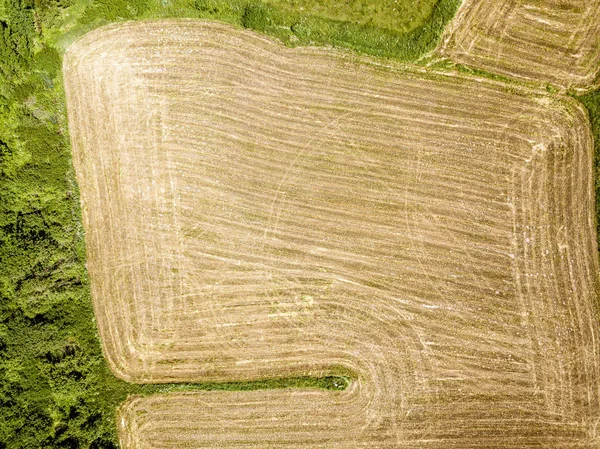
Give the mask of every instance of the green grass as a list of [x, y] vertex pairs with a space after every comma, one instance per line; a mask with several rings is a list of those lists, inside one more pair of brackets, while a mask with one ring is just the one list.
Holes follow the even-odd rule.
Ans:
[[[61, 71], [61, 55], [69, 44], [89, 30], [110, 22], [159, 17], [204, 17], [254, 29], [278, 38], [288, 45], [330, 45], [405, 61], [415, 60], [434, 47], [445, 25], [457, 8], [459, 0], [441, 0], [435, 3], [428, 18], [424, 19], [430, 0], [418, 2], [413, 16], [421, 23], [405, 34], [406, 23], [388, 16], [389, 22], [383, 24], [381, 17], [352, 23], [337, 19], [357, 18], [361, 4], [352, 2], [327, 17], [319, 17], [318, 2], [303, 2], [313, 8], [303, 12], [289, 7], [280, 10], [278, 2], [199, 0], [0, 0], [0, 449], [65, 448], [116, 448], [115, 410], [128, 395], [148, 395], [162, 392], [200, 390], [243, 390], [273, 388], [345, 388], [349, 374], [335, 370], [336, 375], [322, 378], [263, 379], [251, 382], [188, 384], [138, 385], [123, 382], [112, 375], [103, 358], [95, 324], [85, 263], [85, 249], [79, 203], [79, 193], [72, 168]], [[368, 1], [363, 4], [371, 6], [387, 2]]]
[[370, 0], [266, 0], [268, 4], [276, 6], [282, 10], [290, 12], [299, 11], [315, 16], [342, 21], [352, 22], [360, 24], [368, 24], [387, 29], [408, 32], [422, 25], [430, 16], [438, 0], [398, 0], [392, 1]]
[[596, 214], [597, 240], [600, 248], [600, 90], [598, 90], [576, 98], [582, 102], [588, 111], [595, 143], [594, 161], [595, 181], [595, 189], [596, 199], [595, 203], [596, 207]]
[[[51, 34], [51, 42], [62, 51], [75, 39], [93, 28], [112, 22], [140, 19], [161, 18], [202, 18], [213, 19], [256, 30], [277, 38], [288, 46], [309, 45], [339, 47], [367, 54], [403, 61], [415, 61], [435, 47], [445, 26], [454, 15], [460, 4], [459, 0], [415, 0], [415, 8], [421, 8], [421, 1], [426, 1], [432, 4], [430, 15], [409, 32], [403, 32], [404, 27], [399, 24], [395, 27], [381, 28], [371, 23], [358, 23], [332, 19], [289, 8], [281, 9], [273, 5], [255, 0], [118, 0], [96, 0], [83, 10], [74, 9], [71, 15], [78, 15], [79, 19], [61, 27], [60, 32]], [[405, 5], [412, 0], [403, 0]], [[374, 4], [379, 2], [370, 0]]]

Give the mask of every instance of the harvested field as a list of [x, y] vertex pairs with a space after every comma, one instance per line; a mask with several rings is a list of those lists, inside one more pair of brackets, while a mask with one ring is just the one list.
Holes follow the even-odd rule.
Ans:
[[130, 399], [119, 412], [120, 433], [124, 448], [304, 447], [317, 448], [598, 448], [598, 270], [593, 207], [592, 139], [583, 108], [573, 100], [481, 79], [437, 74], [402, 66], [387, 67], [352, 55], [309, 48], [288, 49], [264, 37], [224, 25], [198, 21], [156, 21], [116, 25], [94, 31], [68, 49], [64, 69], [74, 161], [81, 190], [92, 293], [106, 358], [117, 375], [135, 382], [182, 382], [332, 374], [344, 369], [356, 377], [346, 391], [285, 390], [242, 392], [189, 392]]
[[517, 78], [551, 83], [556, 86], [581, 92], [598, 87], [600, 80], [600, 0], [523, 0], [516, 2], [512, 0], [466, 0], [446, 30], [440, 50], [441, 54], [466, 65]]

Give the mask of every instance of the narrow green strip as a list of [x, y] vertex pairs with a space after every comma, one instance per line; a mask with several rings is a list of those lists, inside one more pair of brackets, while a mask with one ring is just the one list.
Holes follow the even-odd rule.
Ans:
[[145, 395], [150, 395], [162, 393], [197, 391], [250, 391], [270, 389], [319, 389], [339, 391], [346, 389], [351, 381], [349, 377], [329, 376], [317, 378], [313, 377], [300, 377], [256, 380], [254, 381], [232, 382], [179, 383], [161, 384], [145, 384], [140, 386], [138, 394]]
[[160, 3], [148, 0], [96, 0], [87, 8], [74, 11], [80, 18], [65, 29], [51, 34], [51, 42], [64, 51], [67, 46], [86, 32], [105, 24], [128, 20], [162, 18], [202, 18], [213, 19], [256, 30], [279, 39], [286, 45], [295, 46], [303, 45], [332, 46], [353, 50], [362, 53], [403, 61], [416, 61], [426, 53], [433, 50], [439, 41], [445, 27], [454, 15], [461, 4], [461, 0], [438, 0], [433, 8], [430, 16], [407, 34], [401, 27], [394, 29], [392, 23], [389, 28], [381, 28], [368, 23], [361, 24], [320, 17], [289, 8], [281, 9], [257, 0], [173, 0]]
[[587, 109], [589, 114], [591, 126], [595, 142], [594, 155], [595, 190], [596, 198], [595, 204], [596, 208], [596, 218], [597, 240], [600, 248], [600, 89], [582, 96], [576, 97]]

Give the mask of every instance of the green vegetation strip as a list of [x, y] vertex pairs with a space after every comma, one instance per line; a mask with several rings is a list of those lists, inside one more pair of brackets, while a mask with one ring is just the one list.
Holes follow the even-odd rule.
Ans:
[[[456, 12], [461, 0], [399, 0], [394, 7], [404, 11], [414, 11], [414, 16], [382, 14], [386, 17], [386, 28], [382, 28], [369, 21], [358, 23], [312, 15], [310, 11], [321, 11], [322, 0], [302, 0], [301, 5], [305, 10], [293, 9], [288, 1], [274, 0], [269, 3], [244, 0], [122, 0], [74, 0], [73, 13], [77, 18], [70, 17], [68, 21], [46, 33], [48, 40], [63, 50], [75, 39], [89, 30], [111, 22], [141, 19], [164, 18], [202, 18], [213, 19], [256, 30], [280, 39], [285, 44], [292, 46], [304, 45], [333, 46], [354, 50], [363, 53], [405, 61], [415, 61], [436, 46], [446, 25]], [[328, 0], [339, 4], [338, 17], [351, 18], [356, 16], [356, 3], [343, 0]], [[380, 6], [386, 3], [381, 0], [366, 0], [362, 2], [371, 5], [374, 12], [391, 8]], [[404, 32], [408, 25], [400, 17], [408, 18], [411, 32]], [[423, 13], [423, 8], [431, 12], [426, 17]], [[78, 4], [90, 3], [85, 9]], [[285, 9], [277, 7], [283, 4], [287, 5]]]
[[343, 390], [347, 388], [350, 381], [350, 377], [332, 376], [326, 376], [324, 377], [299, 377], [276, 379], [265, 379], [252, 381], [238, 382], [223, 382], [219, 383], [213, 382], [197, 383], [175, 384], [146, 384], [136, 386], [136, 394], [147, 396], [159, 393], [163, 393], [187, 391], [251, 391], [265, 389], [314, 388], [329, 390]]
[[576, 98], [582, 102], [587, 109], [589, 114], [595, 145], [594, 167], [595, 173], [596, 217], [597, 236], [599, 247], [600, 245], [600, 164], [600, 90], [598, 90]]

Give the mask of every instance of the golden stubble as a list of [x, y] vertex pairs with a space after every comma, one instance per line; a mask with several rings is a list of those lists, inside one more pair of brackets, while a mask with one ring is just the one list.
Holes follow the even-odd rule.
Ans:
[[305, 447], [316, 448], [452, 448], [595, 447], [598, 415], [597, 266], [593, 206], [592, 139], [584, 109], [572, 99], [474, 77], [436, 73], [409, 66], [390, 65], [332, 50], [287, 48], [254, 33], [211, 22], [182, 20], [124, 23], [94, 31], [72, 46], [65, 57], [64, 71], [74, 162], [81, 191], [92, 295], [105, 356], [116, 375], [131, 382], [198, 382], [334, 374], [342, 368], [356, 377], [345, 391], [291, 390], [175, 393], [128, 399], [118, 414], [123, 448]]
[[549, 83], [557, 88], [582, 93], [600, 87], [600, 0], [464, 0], [457, 14], [445, 31], [439, 51], [441, 55], [463, 64], [506, 76], [541, 83]]

